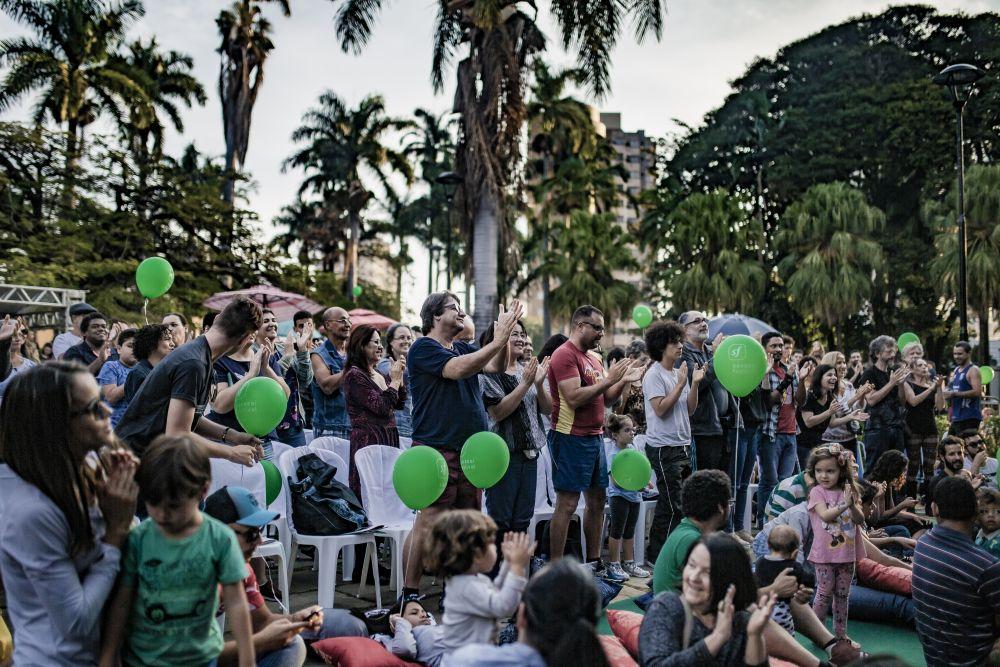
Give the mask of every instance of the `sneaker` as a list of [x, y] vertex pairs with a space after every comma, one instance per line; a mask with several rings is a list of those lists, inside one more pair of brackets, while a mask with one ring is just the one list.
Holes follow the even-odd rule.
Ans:
[[603, 574], [598, 574], [603, 578], [620, 583], [624, 583], [629, 579], [629, 575], [623, 570], [621, 564], [618, 562], [613, 562], [608, 564], [603, 571]]
[[622, 568], [629, 576], [639, 578], [645, 578], [649, 577], [651, 573], [634, 561], [625, 561]]

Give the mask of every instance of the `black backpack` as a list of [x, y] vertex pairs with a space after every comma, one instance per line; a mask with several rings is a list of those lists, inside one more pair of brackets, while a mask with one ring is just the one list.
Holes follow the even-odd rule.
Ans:
[[298, 482], [288, 479], [292, 505], [292, 519], [297, 532], [306, 535], [340, 535], [360, 530], [369, 526], [368, 517], [361, 503], [351, 489], [335, 479], [336, 468], [324, 462], [314, 453], [301, 456], [297, 463]]

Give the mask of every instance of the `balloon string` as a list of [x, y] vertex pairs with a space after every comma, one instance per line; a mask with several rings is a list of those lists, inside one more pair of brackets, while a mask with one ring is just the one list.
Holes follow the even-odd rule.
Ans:
[[147, 297], [145, 300], [144, 298], [143, 309], [143, 315], [145, 323], [147, 326], [149, 324], [147, 310], [149, 300]]

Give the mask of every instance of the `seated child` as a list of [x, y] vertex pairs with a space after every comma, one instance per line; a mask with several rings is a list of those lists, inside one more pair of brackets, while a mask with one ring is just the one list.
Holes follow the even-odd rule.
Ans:
[[433, 574], [444, 577], [446, 598], [442, 624], [443, 628], [442, 647], [445, 655], [467, 644], [480, 643], [496, 643], [498, 620], [512, 616], [517, 608], [527, 580], [527, 567], [536, 545], [525, 533], [506, 533], [502, 547], [504, 559], [496, 579], [492, 580], [485, 574], [491, 571], [497, 559], [496, 525], [490, 517], [477, 510], [455, 510], [442, 513], [432, 524], [425, 545], [425, 568]]
[[[810, 588], [815, 585], [814, 576], [805, 570], [802, 564], [797, 558], [800, 545], [798, 533], [790, 526], [786, 524], [774, 526], [767, 538], [769, 553], [759, 558], [756, 564], [757, 577], [760, 586], [769, 586], [786, 569], [790, 567], [799, 584]], [[791, 597], [779, 598], [772, 611], [772, 619], [790, 633], [794, 634], [795, 629], [790, 607]]]
[[221, 584], [226, 611], [236, 640], [240, 667], [252, 667], [256, 664], [248, 604], [242, 583], [247, 574], [246, 565], [235, 535], [228, 526], [200, 512], [199, 503], [206, 498], [212, 474], [207, 450], [188, 436], [163, 436], [156, 438], [146, 450], [135, 476], [150, 516], [131, 531], [127, 541], [118, 588], [107, 608], [100, 666], [114, 666], [124, 638], [121, 663], [128, 666], [186, 667], [214, 664], [223, 647], [223, 638], [215, 618]]
[[975, 541], [977, 545], [987, 550], [1000, 559], [1000, 491], [992, 488], [980, 487], [977, 492], [977, 507], [978, 523], [980, 528]]
[[441, 643], [443, 628], [437, 625], [418, 600], [404, 598], [389, 618], [389, 630], [391, 634], [376, 634], [371, 637], [380, 643], [394, 655], [402, 659], [422, 662], [428, 667], [438, 667], [444, 654]]

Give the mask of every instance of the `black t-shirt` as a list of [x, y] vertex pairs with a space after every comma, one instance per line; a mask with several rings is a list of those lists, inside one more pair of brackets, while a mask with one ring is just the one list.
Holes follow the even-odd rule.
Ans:
[[[96, 360], [97, 356], [91, 349], [87, 342], [85, 341], [71, 347], [64, 353], [63, 361], [75, 361], [81, 363], [87, 367]], [[95, 374], [95, 378], [99, 373], [100, 368]]]
[[[902, 425], [902, 405], [899, 399], [898, 391], [894, 388], [885, 395], [880, 402], [874, 405], [869, 405], [868, 410], [870, 417], [867, 428], [869, 430], [882, 427], [898, 427]], [[881, 370], [873, 365], [864, 371], [854, 386], [860, 387], [867, 382], [872, 383], [875, 392], [881, 390], [890, 381], [890, 372]]]
[[812, 427], [806, 425], [802, 416], [802, 412], [810, 412], [816, 415], [826, 412], [829, 409], [830, 401], [829, 397], [825, 404], [821, 403], [813, 393], [809, 392], [805, 403], [797, 412], [797, 418], [800, 431], [796, 439], [796, 446], [812, 448], [819, 445], [822, 440], [822, 436], [828, 427], [830, 420], [829, 418]]
[[[795, 559], [773, 560], [766, 557], [760, 557], [756, 564], [756, 575], [759, 586], [763, 587], [770, 586], [785, 569], [792, 568], [791, 575], [795, 577], [799, 585], [811, 588], [815, 586], [815, 575], [804, 568], [802, 564]], [[791, 595], [787, 598], [781, 598], [782, 602], [790, 600]]]
[[150, 441], [165, 431], [169, 403], [172, 398], [182, 399], [195, 406], [196, 415], [192, 428], [199, 418], [210, 398], [213, 377], [211, 351], [205, 337], [201, 336], [171, 352], [150, 372], [133, 398], [116, 429], [117, 435], [129, 445], [140, 456]]
[[[928, 436], [937, 435], [937, 428], [934, 416], [935, 392], [931, 392], [923, 401], [914, 406], [906, 405], [906, 422], [911, 434]], [[907, 382], [917, 397], [928, 387], [918, 385], [912, 382]]]
[[153, 367], [146, 358], [137, 362], [137, 364], [131, 369], [126, 377], [124, 388], [124, 399], [127, 403], [133, 399], [153, 368]]

